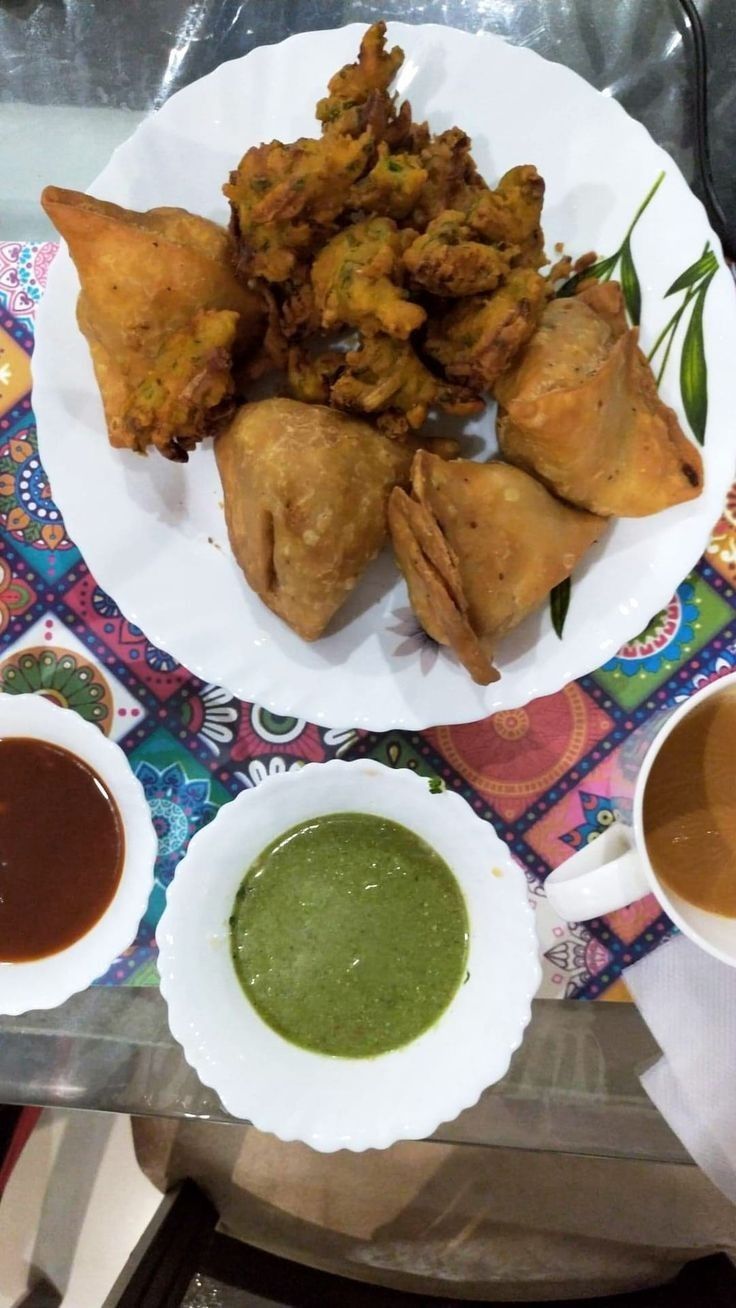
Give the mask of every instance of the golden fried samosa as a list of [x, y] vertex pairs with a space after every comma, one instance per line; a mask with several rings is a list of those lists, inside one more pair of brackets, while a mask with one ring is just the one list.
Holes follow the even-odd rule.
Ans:
[[638, 331], [626, 327], [621, 288], [614, 282], [590, 287], [575, 297], [554, 300], [545, 307], [539, 327], [519, 361], [497, 382], [496, 393], [501, 411], [497, 434], [504, 458], [538, 476], [552, 491], [570, 502], [604, 516], [641, 517], [699, 496], [704, 481], [701, 454], [684, 434], [674, 412], [660, 400], [650, 367], [638, 346]]
[[492, 659], [497, 641], [541, 604], [555, 585], [567, 577], [605, 527], [605, 520], [561, 503], [529, 475], [501, 461], [480, 464], [463, 460], [443, 462], [427, 451], [418, 451], [412, 464], [411, 495], [396, 487], [389, 500], [390, 531], [398, 563], [407, 581], [411, 604], [423, 628], [438, 643], [450, 646], [476, 682], [485, 685], [499, 678]]
[[326, 407], [285, 399], [271, 399], [245, 405], [214, 444], [223, 490], [227, 525], [232, 550], [250, 585], [265, 603], [306, 640], [317, 640], [387, 538], [387, 501], [393, 487], [408, 480], [414, 448], [385, 437], [368, 424]]
[[[181, 209], [162, 208], [140, 213], [76, 192], [48, 186], [42, 194], [42, 205], [67, 244], [82, 285], [77, 309], [79, 325], [89, 344], [112, 445], [143, 450], [152, 443], [170, 458], [186, 459], [186, 451], [223, 418], [231, 354], [242, 357], [259, 340], [263, 330], [263, 308], [259, 297], [239, 283], [234, 273], [232, 241], [225, 228]], [[155, 411], [155, 392], [166, 396], [166, 410]], [[135, 422], [144, 397], [147, 401], [146, 423]]]

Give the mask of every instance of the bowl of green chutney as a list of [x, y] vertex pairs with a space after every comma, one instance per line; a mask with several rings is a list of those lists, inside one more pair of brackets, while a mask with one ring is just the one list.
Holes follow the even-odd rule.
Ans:
[[370, 760], [334, 761], [267, 778], [222, 808], [213, 822], [194, 837], [167, 893], [167, 905], [157, 932], [161, 981], [172, 1032], [203, 1082], [216, 1090], [227, 1112], [287, 1140], [300, 1140], [319, 1150], [384, 1148], [400, 1139], [421, 1139], [477, 1101], [483, 1090], [503, 1076], [527, 1026], [540, 977], [537, 944], [524, 875], [490, 824], [480, 819], [462, 798], [407, 770], [389, 768]]

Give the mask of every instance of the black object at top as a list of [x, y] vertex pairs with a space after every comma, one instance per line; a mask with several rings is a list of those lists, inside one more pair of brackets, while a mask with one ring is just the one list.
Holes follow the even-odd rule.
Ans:
[[721, 240], [726, 256], [732, 260], [736, 259], [736, 224], [730, 224], [718, 197], [713, 177], [710, 152], [708, 102], [708, 67], [707, 44], [703, 24], [694, 0], [678, 0], [687, 20], [691, 37], [696, 161], [705, 205], [712, 226]]

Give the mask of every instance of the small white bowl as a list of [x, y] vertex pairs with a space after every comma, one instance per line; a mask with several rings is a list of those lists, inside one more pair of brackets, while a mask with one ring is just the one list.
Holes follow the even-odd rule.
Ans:
[[[0, 693], [0, 738], [20, 737], [40, 740], [67, 750], [89, 765], [107, 786], [119, 810], [125, 837], [124, 861], [119, 884], [111, 902], [96, 923], [74, 943], [52, 955], [26, 962], [0, 962], [0, 1014], [18, 1015], [30, 1010], [55, 1008], [98, 978], [134, 939], [152, 888], [157, 839], [144, 793], [122, 750], [73, 710], [62, 708], [34, 694], [14, 695]], [[33, 795], [28, 795], [29, 817], [33, 811]]]
[[[398, 1140], [423, 1138], [477, 1100], [484, 1089], [504, 1075], [531, 1016], [531, 1001], [541, 977], [532, 911], [528, 905], [525, 878], [488, 822], [480, 820], [462, 798], [451, 792], [431, 793], [426, 779], [367, 760], [334, 761], [267, 778], [254, 790], [245, 791], [220, 810], [215, 820], [194, 837], [167, 893], [167, 905], [157, 931], [161, 988], [168, 1006], [170, 1029], [203, 1082], [216, 1090], [227, 1112], [287, 1141], [299, 1140], [322, 1152], [386, 1147]], [[468, 977], [436, 1024], [410, 1044], [372, 1059], [333, 1058], [304, 1050], [282, 1038], [263, 1021], [242, 990], [231, 959], [229, 921], [237, 888], [252, 861], [276, 836], [309, 817], [347, 811], [381, 815], [407, 826], [428, 842], [450, 864], [465, 897], [470, 925]]]

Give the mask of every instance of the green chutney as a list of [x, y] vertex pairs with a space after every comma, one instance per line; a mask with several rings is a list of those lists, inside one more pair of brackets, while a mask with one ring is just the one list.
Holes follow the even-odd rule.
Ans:
[[419, 836], [394, 821], [363, 813], [337, 813], [308, 820], [279, 836], [252, 862], [237, 893], [230, 922], [232, 958], [243, 990], [258, 1013], [275, 1031], [298, 1046], [327, 1055], [357, 1058], [376, 1056], [409, 1043], [435, 1023], [452, 999], [466, 975], [469, 927], [465, 902], [458, 883], [445, 861]]

